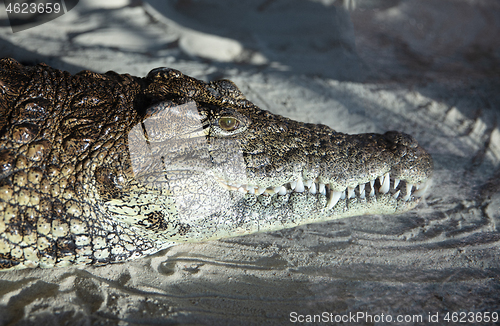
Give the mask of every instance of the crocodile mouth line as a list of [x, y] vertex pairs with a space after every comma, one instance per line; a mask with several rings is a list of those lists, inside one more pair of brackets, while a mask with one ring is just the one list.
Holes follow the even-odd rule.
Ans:
[[431, 184], [432, 179], [428, 179], [419, 183], [413, 184], [397, 178], [391, 178], [390, 173], [387, 173], [368, 182], [360, 184], [354, 187], [347, 187], [342, 191], [332, 191], [334, 184], [326, 184], [318, 182], [318, 179], [303, 180], [301, 177], [296, 181], [287, 183], [281, 186], [264, 188], [254, 185], [233, 183], [219, 178], [216, 179], [222, 187], [228, 190], [235, 191], [245, 194], [250, 194], [258, 196], [270, 196], [276, 194], [282, 196], [293, 193], [302, 193], [307, 192], [314, 195], [320, 194], [328, 198], [326, 210], [333, 208], [341, 199], [349, 199], [356, 198], [363, 199], [380, 195], [391, 195], [394, 199], [398, 199], [407, 202], [414, 201], [425, 195]]

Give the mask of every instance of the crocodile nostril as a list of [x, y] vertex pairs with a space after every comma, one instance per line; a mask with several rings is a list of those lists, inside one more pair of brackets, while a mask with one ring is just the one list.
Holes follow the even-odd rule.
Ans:
[[418, 147], [418, 142], [411, 136], [407, 134], [395, 131], [389, 131], [385, 133], [384, 134], [385, 138], [391, 142], [396, 144], [400, 144], [411, 148], [415, 148]]

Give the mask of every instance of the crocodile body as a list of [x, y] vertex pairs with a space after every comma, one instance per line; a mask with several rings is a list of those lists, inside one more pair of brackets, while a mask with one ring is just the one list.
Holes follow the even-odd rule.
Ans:
[[401, 213], [414, 207], [427, 187], [432, 171], [432, 159], [411, 136], [401, 133], [346, 135], [324, 126], [297, 122], [260, 109], [246, 99], [232, 82], [225, 80], [208, 83], [186, 76], [176, 70], [164, 68], [154, 69], [144, 78], [110, 72], [103, 74], [84, 71], [74, 75], [44, 65], [24, 66], [11, 59], [1, 59], [0, 64], [0, 222], [0, 269], [66, 266], [72, 264], [105, 264], [146, 256], [179, 242], [200, 241], [280, 229], [356, 215]]

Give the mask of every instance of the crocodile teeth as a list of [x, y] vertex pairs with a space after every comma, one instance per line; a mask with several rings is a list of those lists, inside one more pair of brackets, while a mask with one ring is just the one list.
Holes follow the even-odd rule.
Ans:
[[407, 183], [406, 186], [406, 194], [403, 198], [404, 201], [408, 201], [410, 199], [411, 193], [411, 192], [413, 185], [409, 183]]
[[304, 192], [305, 189], [304, 186], [303, 182], [301, 178], [300, 178], [297, 180], [297, 184], [295, 188], [295, 191], [300, 193]]
[[325, 184], [321, 183], [319, 183], [319, 193], [325, 196], [326, 196], [326, 189]]
[[330, 195], [330, 197], [327, 204], [327, 210], [328, 210], [335, 206], [339, 200], [343, 192], [334, 192], [332, 191]]
[[347, 188], [348, 194], [347, 198], [349, 198], [350, 199], [355, 197], [354, 188], [349, 187]]
[[267, 189], [263, 187], [259, 187], [256, 191], [256, 193], [255, 191], [256, 195], [260, 195], [264, 193], [266, 190]]
[[397, 199], [400, 193], [400, 190], [398, 190], [393, 196], [394, 199]]
[[311, 194], [315, 194], [317, 193], [316, 184], [314, 183], [313, 182], [309, 190], [309, 191]]
[[420, 184], [416, 186], [417, 191], [414, 192], [414, 196], [418, 197], [422, 197], [426, 192], [429, 187], [429, 186], [431, 182], [429, 181], [427, 181], [426, 183]]
[[[250, 194], [258, 196], [263, 195], [272, 195], [276, 194], [283, 196], [287, 194], [289, 189], [293, 192], [302, 193], [306, 191], [310, 194], [317, 195], [317, 194], [328, 197], [327, 208], [329, 209], [335, 206], [339, 200], [358, 198], [364, 200], [367, 196], [372, 197], [380, 195], [389, 195], [396, 199], [404, 201], [410, 201], [414, 197], [423, 197], [430, 186], [432, 181], [431, 179], [414, 185], [403, 180], [394, 177], [392, 188], [391, 185], [390, 172], [386, 172], [383, 176], [379, 176], [380, 187], [375, 188], [376, 179], [370, 181], [353, 187], [348, 187], [341, 191], [332, 191], [337, 187], [333, 184], [316, 183], [317, 179], [304, 180], [300, 177], [296, 180], [280, 186], [265, 188], [250, 184], [247, 185], [234, 182], [227, 182], [221, 179], [217, 179], [223, 188], [232, 191], [237, 191], [243, 194]], [[369, 192], [367, 191], [368, 183], [370, 188]], [[359, 187], [357, 191], [355, 187]]]
[[359, 184], [359, 190], [360, 198], [363, 199], [365, 198], [365, 184], [361, 184], [360, 186]]
[[390, 188], [390, 177], [389, 173], [387, 173], [383, 176], [385, 177], [381, 177], [381, 185], [382, 185], [379, 189], [379, 191], [383, 194], [385, 194], [389, 192]]

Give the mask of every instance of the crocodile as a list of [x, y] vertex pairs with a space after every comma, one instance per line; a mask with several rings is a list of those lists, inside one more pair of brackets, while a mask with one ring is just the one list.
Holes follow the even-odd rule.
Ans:
[[229, 80], [205, 82], [168, 68], [152, 69], [145, 78], [111, 72], [101, 74], [86, 70], [73, 75], [44, 64], [25, 66], [8, 57], [0, 61], [0, 221], [0, 270], [77, 265], [102, 265], [147, 256], [178, 243], [210, 240], [275, 230], [358, 215], [377, 214], [399, 214], [415, 208], [432, 181], [433, 159], [410, 135], [394, 131], [353, 135], [337, 132], [324, 125], [298, 122], [258, 108]]

